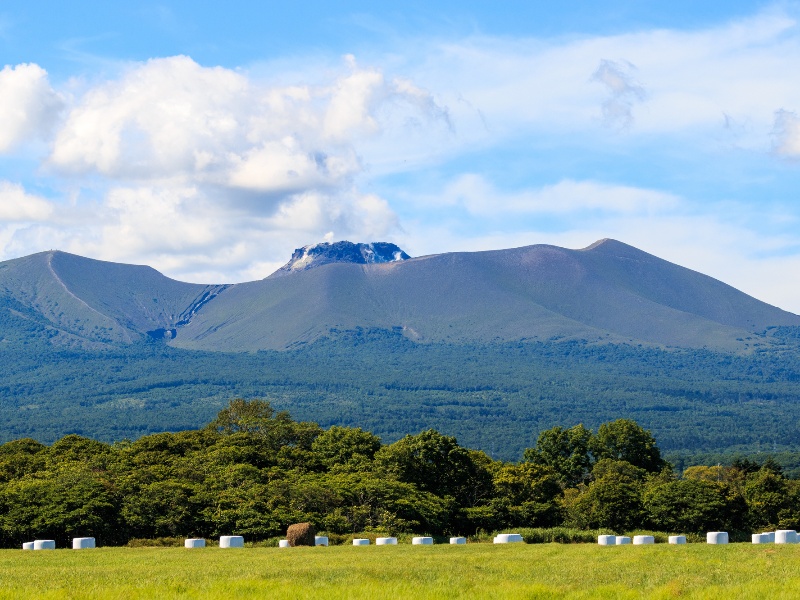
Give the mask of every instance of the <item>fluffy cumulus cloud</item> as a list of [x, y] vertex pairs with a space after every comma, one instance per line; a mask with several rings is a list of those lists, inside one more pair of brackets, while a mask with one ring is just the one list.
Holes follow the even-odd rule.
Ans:
[[57, 93], [51, 88], [45, 70], [34, 64], [22, 64], [14, 67], [6, 65], [0, 72], [0, 153], [5, 153], [26, 141], [46, 136], [55, 122], [62, 103]]
[[282, 86], [265, 84], [240, 71], [200, 65], [186, 56], [177, 56], [128, 65], [115, 79], [88, 86], [65, 106], [46, 99], [59, 98], [48, 86], [46, 72], [34, 65], [23, 65], [0, 73], [0, 89], [26, 88], [12, 97], [28, 111], [0, 140], [9, 148], [27, 131], [45, 132], [62, 110], [50, 141], [50, 151], [42, 165], [43, 171], [71, 190], [69, 199], [53, 204], [25, 193], [21, 186], [0, 186], [0, 221], [39, 220], [39, 225], [15, 230], [5, 236], [5, 255], [28, 249], [35, 252], [43, 237], [61, 248], [101, 258], [152, 263], [176, 276], [188, 278], [242, 279], [253, 275], [254, 264], [270, 269], [285, 261], [291, 248], [329, 236], [372, 240], [388, 237], [398, 229], [398, 219], [386, 200], [372, 192], [361, 192], [359, 181], [366, 167], [359, 153], [359, 143], [382, 137], [398, 114], [446, 131], [450, 126], [446, 114], [429, 93], [405, 79], [387, 79], [378, 68], [361, 68], [352, 57], [346, 57], [337, 73], [312, 83]]
[[0, 221], [8, 223], [33, 222], [46, 221], [53, 212], [53, 204], [41, 197], [27, 193], [21, 185], [5, 181], [0, 181]]

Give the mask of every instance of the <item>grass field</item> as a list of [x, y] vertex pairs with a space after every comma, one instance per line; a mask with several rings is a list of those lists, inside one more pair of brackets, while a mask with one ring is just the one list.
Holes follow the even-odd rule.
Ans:
[[586, 544], [519, 544], [507, 545], [473, 544], [465, 546], [387, 546], [277, 549], [271, 548], [219, 549], [137, 548], [103, 548], [94, 550], [0, 551], [0, 599], [110, 598], [119, 599], [154, 598], [261, 598], [270, 597], [321, 598], [800, 598], [800, 546], [748, 545], [708, 546], [704, 544], [604, 547]]

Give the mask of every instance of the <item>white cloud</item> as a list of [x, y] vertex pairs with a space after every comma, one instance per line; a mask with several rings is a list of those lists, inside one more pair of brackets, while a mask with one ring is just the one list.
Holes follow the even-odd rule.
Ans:
[[752, 126], [742, 145], [767, 152], [775, 109], [800, 110], [800, 81], [791, 76], [800, 60], [800, 33], [795, 19], [777, 11], [767, 11], [747, 19], [710, 28], [690, 31], [650, 30], [607, 36], [572, 36], [552, 39], [475, 37], [444, 43], [422, 42], [409, 52], [406, 64], [398, 67], [427, 89], [434, 90], [441, 103], [447, 106], [459, 137], [458, 152], [464, 144], [491, 145], [509, 137], [555, 135], [586, 140], [602, 123], [626, 124], [635, 113], [635, 122], [630, 129], [632, 134], [698, 137], [707, 144], [710, 132], [721, 130], [723, 114]]
[[509, 192], [498, 189], [483, 176], [472, 173], [458, 176], [441, 190], [416, 199], [406, 196], [409, 202], [423, 203], [428, 206], [461, 206], [471, 215], [504, 219], [512, 215], [556, 215], [561, 216], [588, 211], [611, 214], [646, 214], [673, 209], [682, 202], [677, 196], [660, 191], [593, 181], [577, 181], [566, 179], [540, 188]]
[[0, 222], [30, 222], [43, 221], [49, 218], [53, 211], [52, 203], [41, 197], [27, 193], [21, 185], [5, 181], [0, 181]]
[[50, 87], [46, 71], [35, 64], [22, 64], [14, 67], [6, 66], [0, 71], [0, 153], [8, 152], [18, 145], [26, 141], [47, 135], [54, 123], [62, 104], [56, 92]]
[[[388, 202], [375, 193], [360, 191], [358, 181], [367, 168], [357, 152], [361, 141], [378, 139], [388, 131], [400, 134], [411, 118], [420, 123], [440, 121], [448, 128], [447, 115], [430, 94], [407, 79], [386, 79], [380, 69], [359, 67], [351, 56], [336, 71], [312, 81], [280, 86], [253, 79], [245, 71], [203, 67], [186, 56], [176, 56], [127, 65], [116, 79], [85, 86], [84, 91], [66, 95], [71, 103], [53, 136], [46, 174], [73, 190], [71, 198], [49, 203], [9, 184], [0, 188], [0, 220], [39, 221], [24, 227], [4, 227], [0, 240], [6, 258], [52, 247], [103, 259], [150, 264], [176, 277], [192, 280], [237, 280], [268, 275], [260, 270], [284, 264], [293, 248], [328, 237], [375, 240], [384, 238], [398, 229], [398, 219]], [[39, 75], [38, 83], [47, 82], [43, 71], [23, 66], [2, 71], [19, 79], [20, 74]]]

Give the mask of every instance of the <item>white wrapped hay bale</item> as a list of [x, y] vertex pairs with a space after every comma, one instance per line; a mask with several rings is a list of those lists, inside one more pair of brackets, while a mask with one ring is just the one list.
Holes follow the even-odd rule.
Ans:
[[327, 536], [315, 536], [314, 546], [324, 546], [326, 547], [329, 546], [329, 540]]
[[433, 537], [420, 536], [422, 537], [412, 537], [412, 545], [433, 545]]
[[244, 548], [244, 538], [241, 536], [220, 536], [219, 548]]
[[36, 550], [51, 550], [56, 548], [56, 544], [54, 540], [36, 540], [32, 543], [34, 544], [33, 549]]
[[355, 538], [357, 539], [353, 539], [353, 546], [366, 546], [370, 545], [370, 541], [369, 539], [361, 538]]
[[289, 541], [285, 539], [281, 539], [283, 540], [279, 540], [279, 548], [289, 548], [291, 547]]
[[465, 537], [451, 537], [449, 541], [450, 545], [463, 545], [467, 543], [467, 541]]
[[185, 540], [185, 548], [203, 548], [207, 545], [205, 539], [199, 538], [190, 538]]
[[616, 539], [616, 545], [626, 545], [631, 544], [631, 538], [627, 536], [617, 536]]
[[496, 544], [503, 544], [508, 543], [523, 542], [523, 538], [520, 534], [514, 533], [508, 534], [499, 534], [494, 538], [493, 542]]
[[707, 544], [728, 544], [728, 532], [707, 532]]
[[765, 536], [766, 536], [766, 542], [764, 543], [774, 543], [775, 541], [775, 533], [774, 531], [772, 532], [765, 532], [761, 534]]
[[22, 549], [25, 550], [33, 550], [34, 548], [34, 542], [27, 542], [22, 544]]
[[751, 538], [752, 544], [769, 544], [769, 534], [759, 533], [755, 534], [752, 534]]
[[598, 535], [598, 545], [605, 546], [616, 545], [616, 535]]
[[376, 540], [376, 545], [397, 545], [398, 541], [396, 537], [378, 537]]
[[83, 537], [81, 538], [73, 538], [73, 543], [72, 545], [73, 549], [93, 549], [96, 547], [95, 538], [93, 537]]
[[798, 536], [796, 530], [778, 530], [774, 532], [774, 544], [794, 544], [798, 542]]
[[654, 536], [648, 535], [638, 535], [633, 537], [633, 545], [651, 545], [655, 543]]
[[669, 536], [668, 540], [669, 544], [685, 544], [687, 543], [686, 538], [684, 535], [676, 535], [672, 536]]

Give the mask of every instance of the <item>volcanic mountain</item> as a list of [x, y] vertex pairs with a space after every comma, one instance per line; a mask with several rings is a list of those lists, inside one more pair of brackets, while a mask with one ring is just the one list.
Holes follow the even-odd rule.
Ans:
[[760, 301], [710, 277], [666, 261], [618, 241], [605, 239], [577, 251], [543, 244], [497, 251], [449, 253], [412, 258], [392, 243], [356, 244], [345, 242], [309, 246], [296, 250], [288, 264], [263, 280], [231, 285], [187, 284], [167, 278], [150, 267], [110, 263], [52, 251], [0, 263], [0, 313], [5, 313], [0, 337], [11, 339], [14, 328], [33, 323], [55, 344], [91, 346], [130, 342], [148, 337], [165, 338], [170, 345], [190, 349], [233, 352], [289, 348], [356, 328], [394, 330], [417, 342], [477, 342], [560, 339], [617, 342], [673, 347], [745, 350], [770, 341], [763, 333], [772, 326], [800, 326], [800, 317]]

